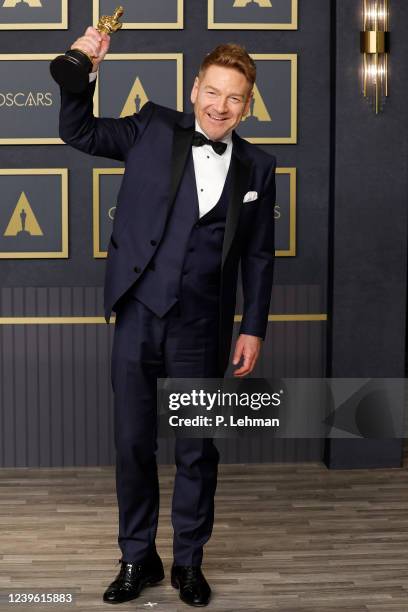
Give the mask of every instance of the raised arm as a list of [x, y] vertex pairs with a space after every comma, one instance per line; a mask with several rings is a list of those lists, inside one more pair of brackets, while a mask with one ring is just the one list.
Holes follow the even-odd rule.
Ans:
[[[95, 80], [89, 84], [85, 92], [80, 94], [72, 94], [61, 88], [61, 101], [59, 133], [62, 140], [75, 148], [92, 155], [107, 157], [121, 161], [125, 161], [130, 148], [142, 134], [150, 119], [155, 105], [149, 102], [143, 106], [140, 112], [128, 117], [120, 118], [96, 118], [93, 113], [93, 96], [95, 89]], [[99, 66], [108, 51], [110, 43], [110, 37], [104, 33], [99, 33], [94, 27], [88, 27], [84, 35], [74, 42], [70, 49], [79, 49], [93, 58], [93, 73], [97, 72]]]

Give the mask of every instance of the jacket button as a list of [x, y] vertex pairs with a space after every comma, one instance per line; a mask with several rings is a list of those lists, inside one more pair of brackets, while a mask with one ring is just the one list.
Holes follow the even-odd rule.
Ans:
[[154, 246], [158, 243], [154, 240], [151, 240], [150, 243], [153, 247]]
[[198, 223], [196, 223], [195, 226], [195, 228], [198, 228], [196, 229], [200, 228], [200, 224]]
[[136, 267], [135, 265], [134, 270], [136, 273], [140, 273], [141, 272], [141, 268], [137, 266]]
[[156, 270], [155, 269], [155, 265], [153, 261], [152, 263], [149, 264], [149, 269], [152, 271]]

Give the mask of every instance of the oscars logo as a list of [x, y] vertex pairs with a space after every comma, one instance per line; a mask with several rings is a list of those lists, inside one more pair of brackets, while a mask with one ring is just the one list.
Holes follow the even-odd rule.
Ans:
[[264, 122], [271, 122], [271, 117], [265, 103], [262, 97], [256, 84], [255, 83], [253, 90], [253, 96], [250, 103], [249, 114], [241, 120], [248, 125], [256, 123], [259, 121]]
[[4, 8], [14, 8], [18, 5], [27, 6], [31, 8], [42, 8], [42, 4], [41, 0], [4, 0], [2, 6]]
[[261, 8], [272, 8], [272, 4], [271, 0], [235, 0], [233, 6], [233, 8], [245, 8], [249, 5], [256, 5]]
[[120, 115], [120, 117], [124, 117], [139, 112], [143, 106], [149, 99], [141, 82], [138, 76], [131, 89], [127, 99]]
[[20, 92], [15, 93], [11, 92], [4, 93], [0, 91], [0, 107], [38, 107], [43, 106], [48, 107], [53, 105], [52, 92], [30, 92], [26, 93]]
[[6, 236], [43, 236], [43, 233], [24, 191], [21, 194], [16, 206], [13, 212], [7, 227], [3, 235]]

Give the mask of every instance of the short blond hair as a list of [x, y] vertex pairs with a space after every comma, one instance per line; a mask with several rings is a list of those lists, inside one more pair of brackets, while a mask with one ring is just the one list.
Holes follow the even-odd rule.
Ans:
[[214, 65], [222, 66], [236, 69], [244, 75], [250, 85], [250, 89], [252, 89], [256, 79], [256, 66], [254, 61], [249, 55], [244, 46], [234, 43], [228, 43], [219, 45], [206, 55], [201, 64], [199, 71], [200, 77], [204, 73], [209, 66]]

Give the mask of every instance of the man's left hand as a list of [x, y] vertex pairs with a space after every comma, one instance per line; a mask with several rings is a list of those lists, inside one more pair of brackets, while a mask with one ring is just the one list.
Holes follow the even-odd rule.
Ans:
[[234, 371], [234, 376], [242, 377], [250, 373], [255, 367], [260, 351], [262, 340], [260, 337], [244, 334], [240, 334], [236, 343], [232, 365], [237, 365], [243, 356], [243, 363], [239, 368]]

